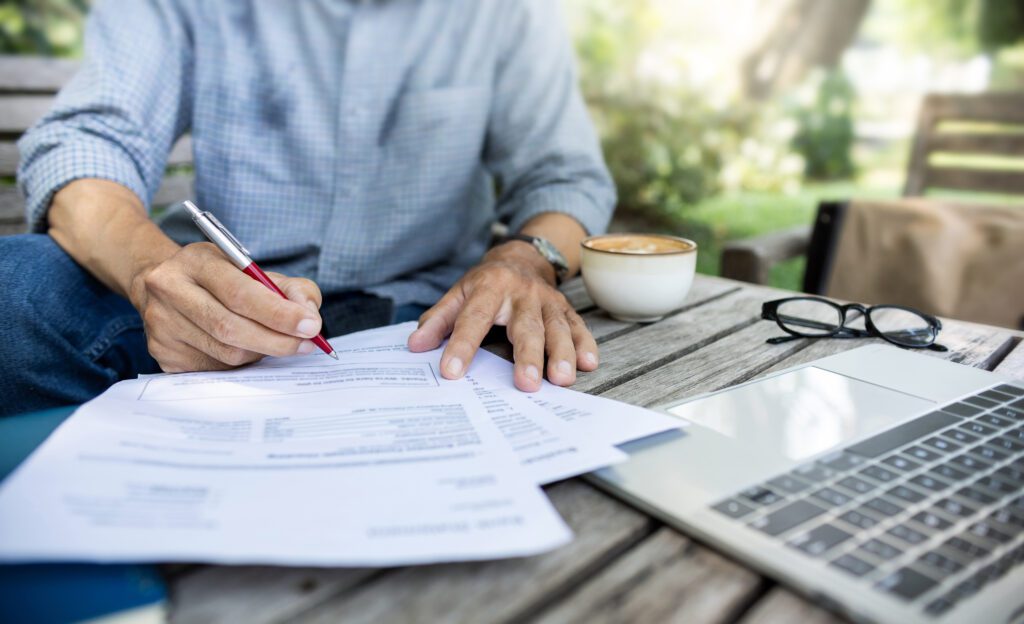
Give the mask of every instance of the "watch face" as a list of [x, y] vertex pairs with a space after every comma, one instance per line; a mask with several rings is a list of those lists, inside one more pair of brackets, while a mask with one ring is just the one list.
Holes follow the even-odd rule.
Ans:
[[557, 273], [561, 276], [568, 272], [568, 265], [566, 260], [562, 254], [555, 246], [545, 239], [538, 238], [534, 238], [534, 244], [540, 252], [555, 268]]

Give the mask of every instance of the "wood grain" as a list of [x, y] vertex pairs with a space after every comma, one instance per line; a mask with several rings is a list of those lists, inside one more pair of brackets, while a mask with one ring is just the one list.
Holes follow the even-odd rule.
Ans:
[[536, 557], [488, 562], [406, 568], [385, 574], [351, 592], [311, 607], [308, 611], [290, 619], [295, 622], [345, 622], [351, 624], [366, 622], [498, 622], [513, 619], [519, 614], [530, 612], [536, 604], [545, 602], [563, 586], [573, 584], [590, 570], [602, 567], [605, 560], [633, 544], [651, 532], [654, 523], [643, 515], [615, 501], [580, 481], [569, 481], [550, 487], [547, 492], [555, 506], [576, 534], [572, 543], [555, 551]]
[[582, 588], [568, 595], [536, 620], [543, 624], [623, 622], [680, 622], [693, 623], [725, 621], [758, 591], [761, 581], [757, 574], [695, 543], [666, 527], [658, 532], [602, 570]]
[[1020, 381], [1024, 382], [1024, 340], [1019, 340], [1002, 361], [995, 367], [994, 371]]
[[761, 601], [750, 610], [742, 620], [742, 624], [794, 623], [807, 624], [836, 624], [847, 621], [813, 604], [782, 587], [775, 587]]

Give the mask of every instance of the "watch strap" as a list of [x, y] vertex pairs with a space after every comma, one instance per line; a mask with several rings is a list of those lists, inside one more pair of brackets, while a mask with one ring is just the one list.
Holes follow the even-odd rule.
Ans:
[[512, 241], [519, 241], [531, 243], [541, 256], [551, 264], [554, 269], [556, 278], [556, 284], [561, 284], [568, 276], [569, 268], [566, 260], [553, 244], [543, 238], [519, 233], [514, 233], [503, 236], [498, 243], [499, 245]]

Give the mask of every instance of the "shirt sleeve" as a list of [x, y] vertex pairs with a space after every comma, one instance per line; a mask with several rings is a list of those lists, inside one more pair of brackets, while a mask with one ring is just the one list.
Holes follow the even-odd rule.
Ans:
[[501, 191], [498, 207], [499, 217], [509, 220], [510, 231], [517, 231], [534, 216], [548, 212], [563, 213], [573, 217], [591, 234], [603, 233], [611, 218], [616, 201], [615, 188], [603, 159], [600, 146], [577, 84], [573, 53], [560, 11], [560, 3], [547, 0], [527, 0], [509, 3], [513, 11], [504, 27], [505, 45], [496, 70], [495, 91], [484, 156], [484, 163], [497, 180]]
[[32, 231], [41, 232], [47, 230], [47, 214], [54, 194], [74, 179], [101, 178], [116, 182], [132, 190], [148, 208], [162, 180], [167, 156], [175, 140], [187, 129], [189, 119], [191, 44], [183, 13], [173, 0], [101, 0], [95, 4], [87, 22], [85, 57], [80, 71], [59, 93], [52, 109], [23, 136], [18, 144], [21, 157], [17, 180], [26, 200], [27, 218]]

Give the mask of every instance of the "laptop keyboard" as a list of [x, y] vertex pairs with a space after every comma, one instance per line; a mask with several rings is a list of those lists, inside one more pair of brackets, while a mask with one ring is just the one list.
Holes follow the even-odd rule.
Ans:
[[780, 541], [811, 558], [819, 560], [875, 588], [907, 602], [919, 603], [924, 613], [937, 617], [1024, 562], [1024, 387], [1002, 384], [958, 401], [748, 489], [712, 506], [716, 511]]

